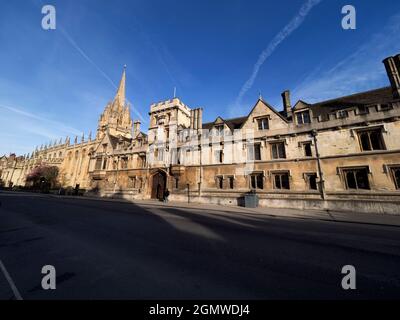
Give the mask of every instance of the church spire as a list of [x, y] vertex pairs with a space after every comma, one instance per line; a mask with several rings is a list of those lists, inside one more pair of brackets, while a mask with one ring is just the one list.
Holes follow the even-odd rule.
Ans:
[[107, 132], [114, 136], [122, 135], [126, 137], [131, 137], [130, 130], [131, 132], [132, 122], [130, 117], [129, 106], [126, 100], [126, 66], [124, 66], [121, 80], [115, 97], [112, 102], [108, 103], [104, 111], [99, 120], [97, 132], [96, 139], [102, 139]]
[[125, 106], [125, 92], [126, 74], [126, 65], [125, 65], [121, 80], [119, 85], [117, 93], [115, 97], [115, 101], [117, 101], [121, 107], [124, 106]]

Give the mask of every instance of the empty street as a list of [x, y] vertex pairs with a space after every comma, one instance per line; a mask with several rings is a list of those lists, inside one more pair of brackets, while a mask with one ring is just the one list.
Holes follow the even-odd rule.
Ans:
[[[132, 203], [81, 198], [72, 198], [20, 193], [0, 193], [0, 259], [9, 275], [8, 279], [3, 271], [0, 275], [0, 299], [16, 299], [10, 279], [24, 300], [39, 299], [331, 299], [400, 298], [400, 227], [366, 224], [335, 222], [273, 216], [265, 209], [265, 215], [235, 208], [194, 205], [190, 208], [178, 204], [174, 206], [156, 202]], [[345, 264], [355, 266], [357, 273], [357, 290], [342, 290], [342, 268]], [[41, 282], [44, 275], [40, 272], [45, 264], [56, 267], [57, 290], [43, 290]]]

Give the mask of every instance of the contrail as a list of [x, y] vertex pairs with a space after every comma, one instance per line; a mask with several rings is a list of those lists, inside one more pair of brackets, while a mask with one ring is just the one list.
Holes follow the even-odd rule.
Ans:
[[253, 85], [262, 66], [268, 57], [270, 57], [277, 47], [294, 31], [303, 23], [306, 17], [310, 12], [314, 6], [318, 5], [322, 0], [307, 0], [302, 6], [296, 16], [279, 32], [269, 44], [267, 48], [260, 54], [258, 60], [254, 66], [253, 71], [249, 79], [245, 83], [241, 89], [238, 96], [236, 100], [236, 106], [239, 106], [243, 97], [247, 92]]
[[[67, 40], [82, 56], [85, 60], [86, 60], [98, 70], [103, 76], [112, 86], [115, 89], [117, 89], [117, 86], [103, 70], [85, 53], [73, 39], [64, 28], [59, 27], [59, 28], [64, 36]], [[133, 108], [133, 112], [139, 117], [142, 122], [147, 123], [147, 122], [143, 116], [135, 109], [137, 108]], [[133, 106], [133, 104], [127, 99], [126, 99], [129, 104]]]
[[15, 113], [23, 116], [26, 117], [37, 120], [41, 122], [46, 122], [54, 125], [62, 131], [76, 135], [81, 135], [82, 131], [72, 127], [64, 125], [64, 124], [57, 121], [51, 120], [41, 116], [27, 112], [21, 109], [9, 106], [1, 105], [0, 104], [0, 109], [5, 109]]
[[59, 28], [64, 36], [68, 41], [83, 57], [99, 71], [112, 86], [116, 89], [117, 89], [117, 86], [116, 85], [107, 75], [92, 59], [87, 56], [87, 55], [78, 45], [67, 32], [66, 30], [60, 27]]

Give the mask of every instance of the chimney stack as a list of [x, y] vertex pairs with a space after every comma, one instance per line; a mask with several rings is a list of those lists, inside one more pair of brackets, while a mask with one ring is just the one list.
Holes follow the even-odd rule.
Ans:
[[134, 122], [134, 137], [138, 137], [137, 136], [140, 132], [140, 130], [141, 122], [137, 120], [137, 121]]
[[202, 129], [202, 117], [203, 109], [201, 108], [195, 108], [197, 109], [192, 109], [190, 113], [190, 118], [191, 122], [190, 127], [191, 129], [196, 130]]
[[282, 93], [283, 105], [285, 114], [287, 118], [293, 117], [292, 116], [292, 110], [290, 98], [290, 92], [291, 91], [287, 90]]
[[198, 128], [196, 129], [201, 130], [202, 128], [202, 123], [203, 123], [202, 121], [203, 109], [201, 108], [196, 109], [198, 110], [197, 113], [198, 111], [197, 126]]
[[389, 57], [384, 60], [383, 61], [391, 84], [393, 93], [393, 97], [397, 99], [400, 98], [400, 54], [397, 55], [393, 57]]
[[190, 111], [190, 128], [193, 129], [194, 127], [194, 111], [192, 108]]

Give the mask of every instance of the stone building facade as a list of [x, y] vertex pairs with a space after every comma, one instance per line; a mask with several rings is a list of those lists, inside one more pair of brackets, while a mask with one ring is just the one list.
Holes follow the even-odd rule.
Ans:
[[245, 194], [254, 190], [260, 198], [260, 206], [271, 207], [307, 208], [399, 214], [400, 210], [400, 54], [383, 60], [391, 86], [313, 104], [300, 100], [292, 106], [289, 91], [282, 93], [283, 111], [279, 112], [260, 97], [247, 116], [227, 120], [220, 117], [209, 123], [202, 123], [203, 108], [191, 108], [177, 98], [150, 105], [150, 125], [146, 134], [140, 130], [140, 121], [132, 121], [125, 97], [125, 70], [114, 100], [107, 105], [99, 120], [97, 133], [95, 137], [61, 141], [35, 150], [32, 154], [22, 157], [12, 156], [0, 158], [1, 178], [6, 185], [24, 185], [27, 174], [35, 167], [42, 164], [58, 166], [60, 170], [59, 180], [61, 185], [84, 188], [89, 194], [130, 199], [161, 199], [165, 189], [169, 190], [171, 200], [230, 205], [240, 205]]

